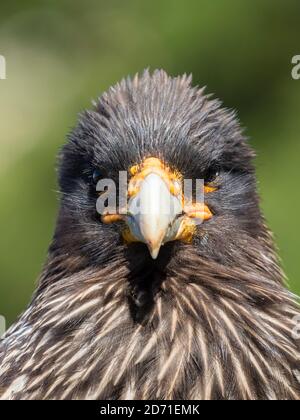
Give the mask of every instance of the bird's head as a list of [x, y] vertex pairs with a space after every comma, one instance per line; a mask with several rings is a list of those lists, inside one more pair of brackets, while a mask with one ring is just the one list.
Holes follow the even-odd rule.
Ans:
[[118, 253], [131, 252], [131, 256], [138, 255], [154, 265], [166, 253], [174, 255], [178, 252], [193, 248], [197, 253], [215, 260], [226, 259], [230, 253], [230, 248], [242, 238], [255, 237], [261, 233], [263, 223], [258, 204], [252, 160], [253, 153], [243, 135], [234, 112], [223, 109], [218, 100], [213, 100], [201, 89], [190, 87], [191, 79], [187, 76], [172, 78], [162, 71], [156, 71], [151, 75], [146, 71], [142, 76], [124, 80], [101, 96], [94, 109], [83, 113], [62, 152], [60, 179], [62, 202], [57, 237], [72, 250], [77, 250], [90, 257], [96, 262], [111, 259]]
[[235, 114], [222, 108], [219, 101], [210, 99], [201, 89], [191, 87], [190, 77], [170, 78], [163, 70], [124, 80], [102, 95], [92, 110], [84, 112], [61, 153], [60, 174], [61, 204], [55, 236], [50, 248], [49, 257], [31, 304], [0, 346], [0, 373], [0, 397], [60, 399], [222, 399], [297, 399], [298, 383], [292, 373], [298, 368], [299, 354], [296, 341], [292, 340], [292, 317], [299, 313], [294, 304], [294, 297], [282, 287], [283, 277], [259, 208], [254, 170], [252, 164], [253, 153], [242, 133]]

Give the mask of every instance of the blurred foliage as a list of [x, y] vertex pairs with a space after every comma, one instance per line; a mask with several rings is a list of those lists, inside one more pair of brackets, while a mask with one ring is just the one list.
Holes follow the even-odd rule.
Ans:
[[270, 226], [274, 231], [291, 288], [300, 294], [300, 267], [298, 257], [300, 244], [299, 227], [300, 198], [298, 193], [300, 144], [297, 138], [300, 132], [299, 112], [300, 96], [300, 82], [291, 78], [291, 57], [300, 53], [299, 0], [257, 0], [249, 1], [231, 0], [211, 2], [199, 0], [127, 1], [116, 0], [58, 1], [12, 0], [1, 4], [0, 27], [0, 53], [7, 59], [7, 80], [0, 82], [0, 124], [1, 130], [0, 175], [1, 202], [0, 215], [1, 224], [0, 247], [0, 312], [12, 322], [28, 302], [44, 260], [54, 227], [57, 205], [55, 164], [57, 151], [63, 143], [66, 134], [75, 123], [78, 111], [90, 106], [90, 101], [122, 77], [146, 68], [163, 68], [173, 75], [185, 72], [193, 74], [195, 84], [204, 85], [221, 99], [227, 107], [236, 108], [258, 155], [257, 168], [263, 208]]

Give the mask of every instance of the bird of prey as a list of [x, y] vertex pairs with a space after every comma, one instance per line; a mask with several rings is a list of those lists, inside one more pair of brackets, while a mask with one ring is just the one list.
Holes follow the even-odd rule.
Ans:
[[[57, 224], [46, 262], [31, 302], [24, 313], [3, 337], [0, 346], [0, 399], [154, 399], [297, 400], [300, 396], [300, 347], [295, 328], [300, 313], [296, 297], [288, 290], [275, 252], [272, 238], [259, 207], [252, 151], [234, 112], [224, 109], [219, 101], [206, 94], [203, 89], [191, 86], [191, 76], [171, 78], [162, 69], [125, 79], [102, 95], [89, 110], [82, 113], [60, 154], [59, 182], [61, 195]], [[98, 191], [101, 180], [113, 180], [117, 193], [120, 189], [120, 172], [126, 175], [125, 211], [119, 204], [100, 215], [96, 204], [106, 191]], [[192, 193], [185, 197], [184, 180], [192, 180]]]

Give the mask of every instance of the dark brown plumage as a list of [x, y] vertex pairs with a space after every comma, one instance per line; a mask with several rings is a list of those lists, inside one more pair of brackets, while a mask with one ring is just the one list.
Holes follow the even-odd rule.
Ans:
[[[91, 111], [85, 112], [62, 151], [60, 169], [61, 203], [56, 230], [47, 261], [34, 296], [26, 311], [7, 333], [0, 346], [0, 398], [29, 399], [298, 399], [300, 395], [299, 372], [299, 343], [293, 335], [294, 317], [300, 314], [295, 297], [286, 289], [273, 247], [272, 240], [259, 209], [254, 170], [252, 164], [253, 153], [245, 140], [234, 113], [222, 109], [219, 102], [211, 99], [200, 90], [191, 87], [189, 77], [170, 78], [161, 70], [151, 75], [147, 71], [140, 77], [124, 80], [102, 96]], [[96, 194], [92, 176], [94, 170], [99, 169], [102, 177], [116, 179], [120, 170], [126, 171], [150, 156], [157, 157], [186, 178], [203, 178], [216, 187], [205, 199], [213, 214], [211, 219], [198, 226], [191, 243], [172, 241], [162, 246], [156, 261], [151, 258], [146, 246], [141, 243], [125, 244], [121, 233], [125, 223], [103, 224], [95, 210]]]

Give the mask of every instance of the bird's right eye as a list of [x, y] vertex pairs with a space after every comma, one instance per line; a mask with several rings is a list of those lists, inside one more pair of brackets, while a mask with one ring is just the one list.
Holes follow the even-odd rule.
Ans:
[[93, 172], [92, 177], [93, 183], [96, 185], [101, 178], [101, 174], [99, 170], [97, 169], [96, 168]]
[[218, 167], [213, 167], [209, 169], [205, 175], [205, 184], [209, 184], [215, 181], [218, 177], [220, 173], [220, 168]]

